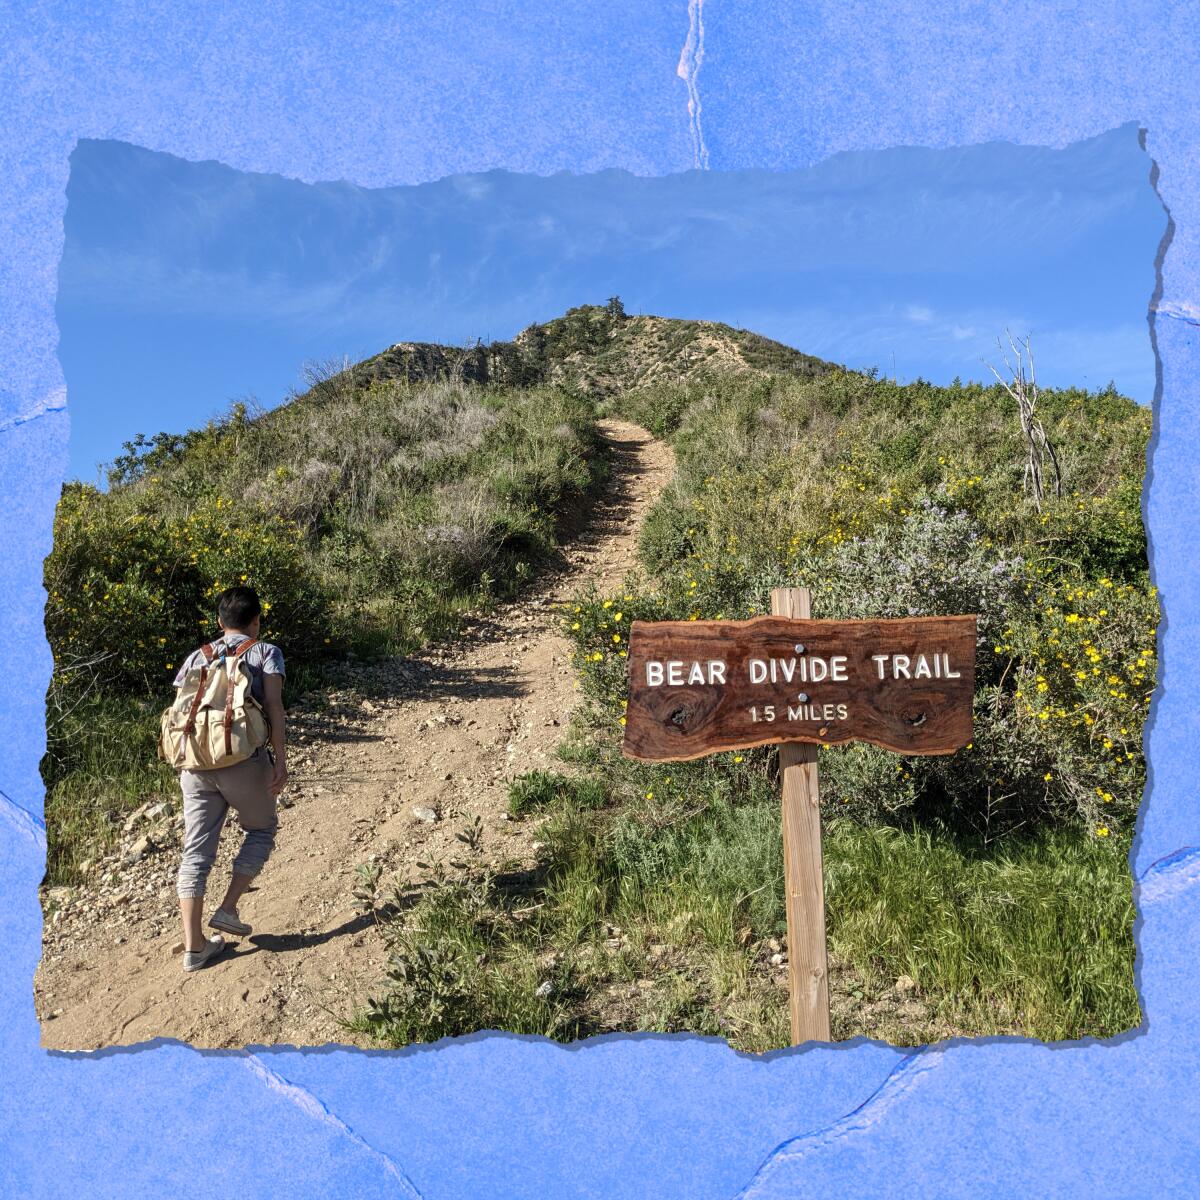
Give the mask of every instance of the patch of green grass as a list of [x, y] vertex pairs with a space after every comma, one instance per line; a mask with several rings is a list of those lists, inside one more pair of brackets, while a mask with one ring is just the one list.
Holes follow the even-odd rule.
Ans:
[[1018, 1032], [1045, 1040], [1109, 1036], [1137, 1025], [1141, 1017], [1133, 979], [1133, 906], [1127, 842], [1086, 840], [1069, 831], [1043, 831], [1030, 839], [1009, 839], [997, 847], [936, 837], [924, 829], [868, 828], [835, 821], [824, 840], [829, 953], [876, 986], [888, 986], [905, 974], [915, 982], [932, 1028], [940, 1023], [970, 1036]]
[[572, 804], [583, 809], [602, 807], [607, 798], [605, 789], [599, 779], [570, 777], [553, 772], [534, 770], [514, 779], [508, 786], [508, 810], [511, 817], [518, 818], [540, 809], [547, 809], [556, 804]]
[[94, 696], [72, 702], [60, 712], [49, 704], [47, 770], [54, 778], [46, 793], [47, 859], [47, 883], [54, 885], [77, 882], [80, 864], [117, 844], [127, 814], [153, 795], [173, 796], [177, 790], [174, 772], [157, 758], [158, 708], [152, 701]]

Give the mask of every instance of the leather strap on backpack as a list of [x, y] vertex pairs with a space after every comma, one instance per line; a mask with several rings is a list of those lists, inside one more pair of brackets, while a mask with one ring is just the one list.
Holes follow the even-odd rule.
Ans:
[[179, 746], [175, 758], [176, 764], [183, 759], [186, 749], [187, 738], [195, 731], [195, 718], [203, 696], [209, 668], [215, 657], [217, 642], [200, 645], [199, 650], [204, 660], [204, 665], [201, 670], [196, 691], [180, 736]]
[[181, 761], [185, 754], [187, 739], [195, 730], [195, 719], [203, 694], [208, 672], [208, 665], [212, 657], [211, 647], [206, 646], [202, 648], [205, 654], [206, 662], [201, 671], [196, 692], [193, 698], [183, 730], [180, 737], [179, 748], [176, 754], [176, 762]]
[[[232, 675], [227, 667], [227, 680], [224, 734], [226, 756], [230, 756], [232, 752], [232, 732], [233, 698], [234, 692]], [[232, 651], [230, 657], [237, 659], [257, 642], [257, 639], [247, 638]]]

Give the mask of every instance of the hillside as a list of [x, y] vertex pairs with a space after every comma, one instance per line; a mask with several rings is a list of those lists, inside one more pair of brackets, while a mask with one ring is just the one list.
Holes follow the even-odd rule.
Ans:
[[618, 302], [607, 307], [580, 306], [549, 322], [530, 325], [512, 341], [460, 348], [424, 343], [400, 343], [352, 368], [355, 383], [400, 379], [410, 382], [437, 379], [452, 379], [500, 387], [525, 387], [542, 384], [560, 385], [600, 398], [660, 383], [677, 383], [708, 376], [764, 377], [772, 374], [811, 379], [833, 370], [835, 365], [748, 331], [713, 322], [625, 315]]
[[[343, 778], [337, 722], [384, 748], [363, 780], [361, 826], [341, 828], [336, 791], [304, 790], [315, 829], [328, 820], [341, 849], [317, 889], [329, 921], [351, 901], [348, 856], [358, 855], [357, 900], [390, 951], [385, 980], [343, 1016], [363, 1044], [395, 1044], [488, 1026], [566, 1037], [618, 1028], [701, 1030], [761, 1050], [785, 1037], [778, 801], [772, 754], [764, 750], [654, 768], [619, 757], [628, 622], [763, 613], [771, 586], [806, 583], [821, 617], [974, 611], [980, 615], [974, 743], [950, 759], [906, 759], [861, 746], [822, 756], [827, 895], [837, 1037], [863, 1032], [907, 1042], [963, 1033], [1017, 1032], [1052, 1038], [1110, 1034], [1137, 1022], [1127, 849], [1146, 776], [1140, 736], [1154, 682], [1157, 614], [1139, 508], [1151, 414], [1111, 390], [1043, 390], [1036, 405], [1059, 466], [1040, 499], [1026, 485], [1027, 450], [1012, 400], [1001, 386], [902, 384], [851, 372], [725, 326], [622, 315], [614, 308], [577, 308], [499, 348], [398, 345], [362, 363], [316, 372], [307, 391], [262, 416], [239, 410], [201, 430], [140, 440], [115, 467], [108, 494], [78, 485], [65, 489], [47, 570], [47, 626], [56, 657], [46, 769], [51, 883], [90, 894], [101, 861], [113, 892], [131, 815], [153, 799], [171, 809], [174, 781], [152, 758], [153, 717], [178, 658], [211, 630], [211, 598], [231, 581], [251, 582], [270, 604], [265, 631], [289, 657], [289, 703], [337, 716], [309, 739], [313, 778]], [[487, 718], [495, 740], [463, 743], [476, 775], [508, 790], [506, 815], [493, 788], [481, 810], [445, 758], [446, 811], [467, 825], [431, 841], [462, 858], [415, 857], [431, 839], [405, 824], [402, 854], [381, 841], [385, 809], [392, 837], [441, 717], [475, 730], [486, 700], [532, 693], [542, 726], [540, 759], [524, 754], [512, 717]], [[573, 710], [530, 675], [512, 690], [511, 669], [533, 653], [570, 669], [582, 700]], [[489, 612], [506, 612], [495, 658], [473, 658]], [[666, 442], [676, 465], [647, 494], [637, 480]], [[597, 545], [598, 578], [577, 550], [599, 520], [612, 526]], [[635, 457], [620, 449], [631, 421], [658, 437]], [[566, 602], [558, 651], [546, 604]], [[374, 716], [355, 718], [363, 702], [387, 705], [386, 731]], [[542, 613], [535, 636], [525, 632], [524, 606]]]

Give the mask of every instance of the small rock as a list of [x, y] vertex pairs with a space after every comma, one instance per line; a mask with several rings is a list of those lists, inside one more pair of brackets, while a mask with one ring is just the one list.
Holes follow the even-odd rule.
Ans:
[[539, 984], [535, 990], [535, 997], [543, 999], [549, 997], [553, 992], [554, 988], [550, 980], [544, 980]]
[[781, 966], [785, 960], [783, 954], [777, 952], [771, 956], [770, 961], [773, 966]]
[[185, 949], [185, 944], [181, 940], [172, 944], [171, 951], [172, 955], [177, 955], [183, 953]]
[[915, 991], [917, 986], [916, 981], [906, 974], [899, 977], [896, 981], [894, 986], [896, 991], [900, 993], [905, 993]]
[[149, 836], [143, 836], [135, 842], [124, 855], [122, 861], [125, 866], [131, 865], [143, 859], [156, 848], [155, 844]]
[[164, 822], [153, 826], [148, 832], [148, 836], [156, 846], [166, 845], [170, 840], [172, 831], [170, 825]]
[[434, 809], [423, 806], [416, 806], [412, 808], [412, 816], [417, 820], [423, 823], [435, 823], [438, 819], [438, 814]]
[[146, 802], [138, 808], [126, 818], [123, 827], [125, 833], [130, 833], [141, 820], [151, 807], [150, 802]]

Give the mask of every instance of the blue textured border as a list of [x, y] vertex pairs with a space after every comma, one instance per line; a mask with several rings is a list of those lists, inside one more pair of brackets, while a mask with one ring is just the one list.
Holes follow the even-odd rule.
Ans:
[[[1196, 4], [899, 3], [563, 2], [346, 3], [31, 5], [0, 5], [0, 462], [5, 493], [0, 571], [8, 686], [0, 695], [0, 837], [4, 855], [0, 1005], [0, 1183], [4, 1194], [35, 1196], [655, 1197], [1192, 1195], [1199, 1171], [1200, 795], [1200, 661], [1196, 656], [1200, 402], [1199, 203], [1200, 131], [1195, 102], [1200, 15]], [[206, 1055], [172, 1043], [78, 1057], [40, 1051], [30, 983], [40, 950], [42, 696], [51, 664], [41, 629], [41, 571], [68, 435], [53, 310], [69, 153], [78, 136], [109, 137], [248, 169], [381, 186], [500, 166], [529, 172], [805, 166], [839, 149], [1009, 140], [1058, 146], [1132, 120], [1141, 121], [1174, 224], [1153, 323], [1162, 379], [1146, 509], [1164, 610], [1161, 683], [1149, 737], [1153, 779], [1134, 854], [1143, 1028], [1110, 1042], [1048, 1046], [1011, 1040], [941, 1045], [911, 1055], [866, 1042], [751, 1058], [699, 1038], [615, 1037], [568, 1048], [498, 1034], [391, 1054], [270, 1049]]]

